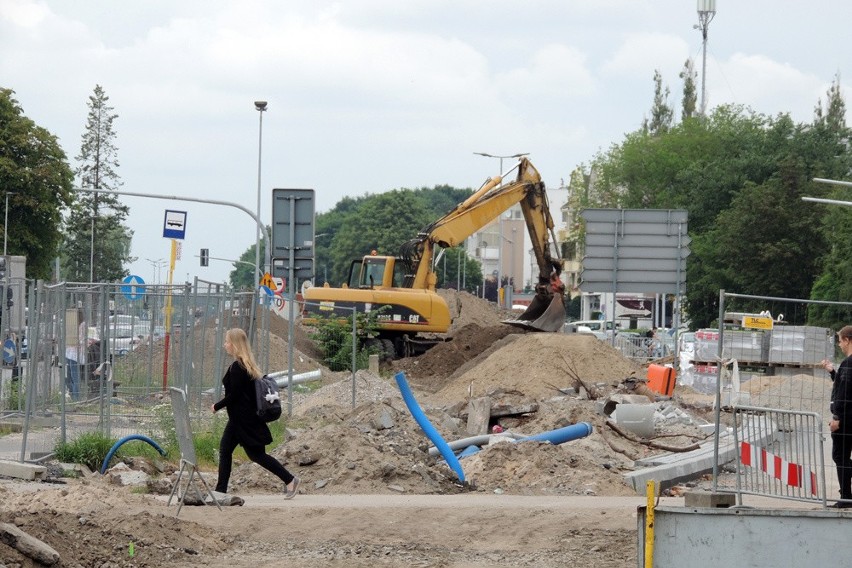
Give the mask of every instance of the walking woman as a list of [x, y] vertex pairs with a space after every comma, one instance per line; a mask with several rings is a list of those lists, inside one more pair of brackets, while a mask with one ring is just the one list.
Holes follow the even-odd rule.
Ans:
[[262, 375], [251, 350], [245, 332], [237, 327], [226, 331], [224, 345], [225, 351], [235, 359], [226, 372], [222, 380], [225, 397], [211, 406], [214, 413], [223, 408], [227, 410], [228, 420], [220, 442], [220, 452], [217, 484], [215, 490], [226, 494], [232, 467], [232, 455], [238, 444], [242, 446], [250, 460], [260, 465], [281, 479], [285, 484], [285, 499], [292, 499], [296, 494], [301, 479], [294, 476], [279, 462], [265, 452], [265, 446], [272, 442], [272, 436], [266, 423], [256, 415], [255, 379], [259, 379]]

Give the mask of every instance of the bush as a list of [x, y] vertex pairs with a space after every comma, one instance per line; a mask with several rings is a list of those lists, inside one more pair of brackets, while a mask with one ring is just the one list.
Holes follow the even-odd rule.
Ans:
[[[309, 335], [319, 346], [323, 354], [323, 363], [330, 369], [334, 371], [348, 370], [352, 366], [352, 320], [351, 316], [344, 320], [333, 317], [318, 319], [314, 332]], [[364, 347], [368, 340], [378, 334], [378, 328], [377, 318], [381, 310], [375, 310], [367, 314], [359, 313], [356, 317], [356, 331], [359, 341], [358, 350], [355, 357], [356, 369], [366, 369], [369, 364], [369, 355], [373, 353], [381, 353], [381, 347]]]
[[101, 432], [88, 432], [82, 434], [71, 442], [58, 442], [54, 449], [54, 453], [57, 459], [62, 462], [84, 464], [93, 471], [99, 471], [105, 458], [117, 440], [109, 437]]

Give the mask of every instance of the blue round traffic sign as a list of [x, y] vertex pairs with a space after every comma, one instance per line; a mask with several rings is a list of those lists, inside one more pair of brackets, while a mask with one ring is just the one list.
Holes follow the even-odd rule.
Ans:
[[5, 340], [3, 344], [3, 362], [6, 364], [14, 364], [16, 357], [16, 346], [14, 341], [10, 338]]
[[143, 297], [145, 292], [144, 280], [140, 277], [135, 275], [131, 275], [124, 278], [121, 288], [121, 293], [129, 300], [137, 300]]

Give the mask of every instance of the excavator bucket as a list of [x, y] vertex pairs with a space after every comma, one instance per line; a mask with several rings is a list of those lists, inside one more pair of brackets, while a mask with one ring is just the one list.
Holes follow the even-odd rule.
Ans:
[[538, 293], [533, 299], [529, 307], [515, 319], [503, 320], [502, 323], [535, 331], [556, 332], [562, 329], [565, 319], [564, 296], [559, 293]]

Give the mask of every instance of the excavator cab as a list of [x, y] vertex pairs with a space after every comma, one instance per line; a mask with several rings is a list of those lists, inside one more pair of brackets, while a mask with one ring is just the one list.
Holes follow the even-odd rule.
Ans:
[[373, 289], [377, 287], [390, 287], [395, 286], [394, 280], [395, 260], [393, 257], [377, 255], [374, 250], [371, 254], [360, 259], [353, 260], [350, 266], [348, 282], [349, 288], [364, 289]]

